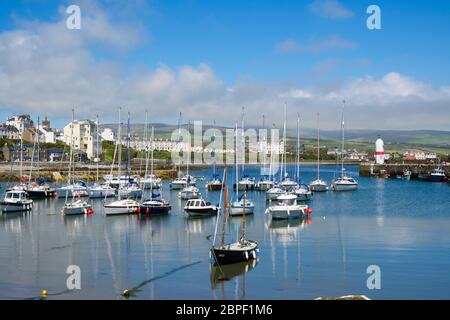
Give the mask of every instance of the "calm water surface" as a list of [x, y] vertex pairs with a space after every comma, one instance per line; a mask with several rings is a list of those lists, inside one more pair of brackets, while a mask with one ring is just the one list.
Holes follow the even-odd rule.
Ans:
[[[271, 223], [264, 214], [266, 206], [264, 193], [250, 192], [248, 196], [256, 202], [255, 214], [247, 219], [247, 237], [259, 241], [260, 251], [258, 262], [224, 268], [225, 277], [210, 267], [208, 255], [216, 218], [189, 219], [182, 211], [184, 203], [178, 199], [176, 191], [170, 192], [166, 181], [162, 194], [164, 198], [170, 201], [173, 209], [169, 216], [143, 219], [137, 216], [104, 217], [101, 200], [94, 200], [94, 216], [62, 218], [59, 213], [64, 201], [58, 199], [36, 201], [32, 213], [0, 215], [0, 299], [28, 299], [38, 297], [42, 289], [49, 291], [48, 299], [120, 299], [124, 289], [137, 289], [131, 299], [313, 299], [320, 296], [338, 296], [350, 294], [364, 294], [374, 299], [450, 299], [450, 186], [446, 184], [362, 178], [358, 178], [360, 184], [357, 192], [315, 194], [310, 204], [314, 211], [310, 220]], [[66, 292], [66, 267], [77, 264], [81, 269], [81, 290]], [[368, 290], [366, 286], [368, 265], [378, 265], [381, 269], [381, 290]], [[231, 242], [237, 239], [241, 231], [241, 218], [232, 218], [227, 224], [227, 237]], [[204, 197], [214, 203], [218, 202], [219, 193], [207, 192], [204, 188], [205, 180], [198, 183]], [[308, 182], [314, 177], [314, 167], [302, 167], [303, 179]], [[330, 184], [334, 173], [334, 167], [323, 168], [323, 176]], [[248, 168], [247, 173], [257, 175], [257, 168]], [[194, 173], [209, 178], [208, 170]], [[349, 168], [356, 177], [358, 168]]]

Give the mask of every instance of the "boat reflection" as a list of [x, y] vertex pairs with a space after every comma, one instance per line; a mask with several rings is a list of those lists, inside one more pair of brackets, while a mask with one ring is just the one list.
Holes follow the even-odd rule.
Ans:
[[299, 236], [299, 231], [305, 228], [312, 223], [312, 217], [305, 217], [305, 218], [290, 220], [276, 220], [268, 219], [266, 223], [266, 227], [269, 232], [272, 240], [272, 237], [276, 238], [277, 242], [281, 243], [286, 245], [297, 241]]
[[[246, 262], [235, 263], [237, 264], [221, 265], [222, 266], [210, 264], [210, 274], [211, 288], [214, 294], [218, 284], [220, 284], [220, 289], [221, 295], [220, 299], [226, 299], [225, 290], [225, 283], [235, 279], [234, 298], [237, 299], [243, 299], [246, 295], [246, 288], [245, 275], [253, 269], [255, 268], [258, 263], [258, 259], [254, 259]], [[241, 275], [241, 284], [242, 288], [241, 295], [238, 294], [239, 278]]]

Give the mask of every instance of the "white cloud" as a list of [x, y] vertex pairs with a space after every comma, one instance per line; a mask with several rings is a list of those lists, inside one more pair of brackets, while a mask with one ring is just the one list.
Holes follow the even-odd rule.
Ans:
[[[54, 23], [21, 23], [21, 27], [14, 31], [0, 33], [0, 113], [30, 113], [34, 115], [47, 115], [52, 119], [70, 119], [70, 108], [76, 107], [77, 117], [92, 117], [98, 112], [103, 122], [116, 120], [116, 109], [120, 106], [131, 111], [133, 120], [141, 122], [145, 109], [149, 109], [151, 122], [163, 119], [176, 119], [178, 112], [183, 111], [184, 119], [213, 121], [231, 124], [240, 119], [240, 106], [246, 106], [246, 120], [248, 124], [260, 125], [262, 114], [279, 126], [282, 122], [282, 107], [284, 102], [288, 102], [288, 113], [301, 113], [307, 127], [314, 127], [315, 112], [321, 112], [323, 127], [333, 129], [339, 127], [340, 100], [347, 98], [349, 113], [347, 117], [349, 128], [447, 128], [450, 115], [450, 87], [434, 88], [429, 84], [395, 73], [389, 73], [379, 79], [368, 76], [347, 81], [341, 81], [309, 87], [296, 86], [292, 84], [250, 81], [241, 81], [234, 84], [225, 84], [208, 64], [174, 67], [162, 65], [154, 69], [139, 68], [139, 73], [117, 62], [99, 60], [92, 52], [91, 46], [93, 41], [108, 48], [133, 46], [136, 42], [126, 40], [140, 35], [135, 31], [111, 22], [106, 13], [92, 14], [92, 26], [98, 26], [87, 35], [67, 31], [62, 20]], [[315, 50], [331, 47], [324, 45], [316, 45]], [[288, 122], [295, 126], [295, 117], [289, 117]], [[117, 37], [110, 34], [117, 32], [122, 35]]]
[[314, 0], [310, 5], [310, 10], [315, 14], [324, 17], [334, 19], [342, 19], [351, 17], [355, 14], [352, 11], [344, 7], [339, 1], [335, 0]]

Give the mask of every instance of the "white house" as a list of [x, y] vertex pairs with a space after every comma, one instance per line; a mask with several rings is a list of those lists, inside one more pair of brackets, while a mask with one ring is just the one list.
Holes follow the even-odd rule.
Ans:
[[[75, 120], [73, 123], [73, 143], [74, 149], [85, 152], [89, 159], [94, 159], [96, 154], [96, 142], [95, 135], [97, 128], [96, 122], [89, 120]], [[71, 123], [70, 123], [64, 127], [64, 141], [67, 145], [71, 144], [70, 138], [72, 129], [71, 127]], [[99, 154], [101, 151], [99, 149]]]
[[114, 142], [114, 134], [113, 130], [109, 128], [106, 128], [101, 132], [100, 137], [101, 135], [101, 140], [105, 141]]

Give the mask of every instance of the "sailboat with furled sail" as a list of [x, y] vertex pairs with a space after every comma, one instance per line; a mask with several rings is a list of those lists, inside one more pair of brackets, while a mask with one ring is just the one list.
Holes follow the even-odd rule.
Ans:
[[[226, 213], [229, 205], [228, 202], [228, 188], [226, 184], [226, 168], [225, 166], [223, 177], [223, 186], [220, 197], [220, 201], [221, 203], [223, 198], [223, 206], [219, 211], [217, 216], [213, 241], [212, 247], [210, 251], [210, 256], [214, 265], [224, 265], [248, 261], [257, 258], [257, 252], [259, 251], [257, 241], [246, 239], [245, 232], [246, 220], [245, 209], [245, 205], [244, 206], [242, 222], [242, 232], [241, 239], [236, 242], [229, 244], [225, 244], [225, 231], [227, 215]], [[220, 246], [215, 245], [220, 217], [221, 213], [223, 216], [221, 238]], [[244, 193], [243, 200], [245, 204], [246, 192]]]
[[[207, 183], [206, 187], [208, 191], [220, 191], [222, 188], [222, 182], [219, 176], [216, 172], [216, 137], [215, 130], [212, 138], [213, 140], [213, 148], [212, 152], [213, 160], [213, 172], [211, 180]], [[214, 127], [215, 125], [215, 120], [214, 122]]]
[[321, 114], [317, 113], [317, 179], [313, 181], [310, 183], [310, 187], [313, 192], [324, 192], [328, 191], [328, 187], [327, 182], [321, 179], [320, 176], [320, 130], [319, 123], [320, 115]]

